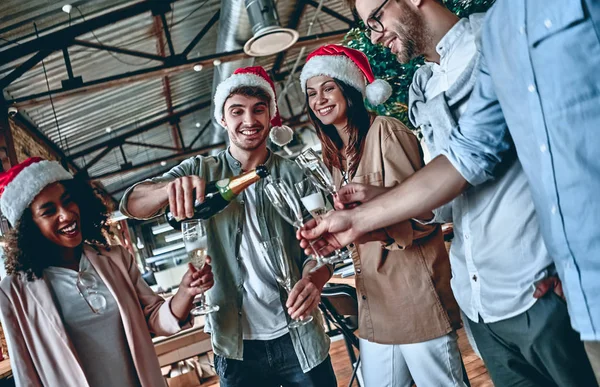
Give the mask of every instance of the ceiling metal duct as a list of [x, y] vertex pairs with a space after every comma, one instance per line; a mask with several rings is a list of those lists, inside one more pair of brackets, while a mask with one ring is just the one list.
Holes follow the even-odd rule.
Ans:
[[266, 56], [275, 54], [286, 50], [294, 44], [298, 39], [299, 35], [296, 30], [281, 27], [276, 8], [272, 0], [245, 0], [246, 9], [252, 26], [252, 31], [254, 35], [244, 46], [244, 51], [251, 56]]
[[[258, 24], [266, 26], [272, 18], [267, 15], [266, 20], [262, 18], [252, 19], [256, 24], [251, 23], [246, 7], [247, 0], [222, 0], [219, 23], [216, 52], [218, 53], [232, 51], [242, 49], [244, 45], [249, 39], [253, 37], [253, 28], [259, 31]], [[253, 65], [254, 59], [246, 59], [235, 61], [222, 63], [214, 68], [213, 85], [212, 93], [214, 98], [215, 87], [232, 74], [235, 69]], [[281, 20], [288, 20], [296, 6], [297, 1], [279, 1], [278, 13]], [[213, 134], [212, 143], [216, 143], [228, 141], [227, 135], [224, 129], [217, 122], [213, 122]], [[274, 1], [268, 0], [272, 6]], [[211, 108], [214, 109], [214, 102]]]

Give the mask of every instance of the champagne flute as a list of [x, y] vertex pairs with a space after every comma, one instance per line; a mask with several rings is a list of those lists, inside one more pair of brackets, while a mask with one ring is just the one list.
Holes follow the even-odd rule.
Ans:
[[[304, 221], [302, 208], [293, 189], [284, 181], [281, 179], [273, 179], [265, 185], [265, 193], [279, 214], [290, 224], [298, 230], [304, 226]], [[310, 244], [314, 253], [315, 260], [317, 261], [317, 265], [310, 271], [314, 271], [325, 265], [323, 258], [314, 246], [311, 240]]]
[[[190, 261], [196, 269], [201, 270], [204, 266], [206, 262], [207, 252], [207, 233], [204, 221], [199, 219], [182, 221], [182, 229], [183, 241]], [[197, 306], [191, 310], [191, 314], [195, 316], [208, 314], [219, 310], [219, 306], [207, 304], [205, 301], [205, 294], [203, 289], [199, 298], [199, 302]]]
[[313, 184], [312, 180], [306, 178], [294, 185], [296, 191], [301, 199], [301, 201], [306, 210], [315, 218], [324, 215], [327, 211], [325, 200], [320, 189]]
[[[277, 283], [285, 289], [288, 294], [292, 291], [292, 275], [290, 266], [290, 262], [285, 252], [281, 239], [276, 237], [274, 237], [266, 241], [260, 242], [260, 252], [267, 265], [274, 275]], [[309, 323], [313, 320], [313, 316], [308, 316], [303, 319], [295, 319], [288, 324], [289, 328], [294, 329]]]
[[[295, 184], [294, 187], [304, 207], [311, 215], [315, 219], [326, 214], [327, 212], [326, 202], [320, 189], [309, 179], [303, 179], [303, 180]], [[342, 260], [337, 252], [328, 257], [321, 257], [321, 262], [329, 264], [334, 264]], [[311, 269], [311, 272], [316, 270], [323, 265], [318, 265]]]
[[[309, 148], [301, 153], [296, 159], [296, 163], [302, 168], [305, 174], [317, 187], [331, 195], [335, 199], [337, 195], [337, 188], [330, 172], [318, 154], [311, 148]], [[332, 264], [342, 262], [351, 256], [351, 252], [347, 250], [341, 251], [343, 250], [336, 249], [333, 256], [329, 257], [328, 261]]]
[[316, 152], [311, 147], [301, 153], [296, 159], [296, 162], [317, 187], [330, 194], [334, 197], [337, 195], [337, 188], [334, 183], [332, 175]]

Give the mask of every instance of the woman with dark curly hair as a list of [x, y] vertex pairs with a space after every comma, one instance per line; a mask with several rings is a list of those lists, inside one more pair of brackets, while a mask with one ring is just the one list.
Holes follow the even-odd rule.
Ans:
[[12, 368], [17, 386], [58, 386], [65, 387], [124, 386], [162, 387], [166, 386], [149, 333], [171, 335], [191, 325], [190, 311], [196, 295], [212, 286], [213, 280], [210, 265], [198, 272], [191, 266], [183, 278], [178, 291], [171, 299], [165, 300], [153, 292], [143, 280], [133, 257], [120, 246], [107, 246], [104, 234], [107, 230], [107, 208], [89, 185], [76, 179], [56, 162], [32, 158], [0, 174], [0, 208], [13, 227], [7, 238], [5, 266], [9, 275], [0, 282], [0, 300], [2, 323], [6, 336]]

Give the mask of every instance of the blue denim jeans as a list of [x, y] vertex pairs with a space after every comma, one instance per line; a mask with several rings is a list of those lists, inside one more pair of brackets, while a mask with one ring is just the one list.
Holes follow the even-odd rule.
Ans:
[[337, 387], [337, 382], [329, 356], [320, 364], [306, 373], [303, 372], [297, 358], [289, 333], [279, 338], [267, 341], [253, 340], [244, 340], [243, 361], [229, 359], [215, 354], [214, 361], [216, 371], [219, 376], [221, 387], [247, 387], [251, 386], [272, 387]]

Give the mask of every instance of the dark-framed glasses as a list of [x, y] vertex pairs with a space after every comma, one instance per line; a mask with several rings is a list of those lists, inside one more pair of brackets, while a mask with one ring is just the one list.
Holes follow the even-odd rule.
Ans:
[[370, 36], [370, 32], [374, 32], [381, 33], [384, 31], [384, 27], [380, 20], [380, 13], [383, 8], [388, 2], [390, 0], [384, 0], [380, 6], [374, 10], [368, 18], [366, 23], [367, 31]]

